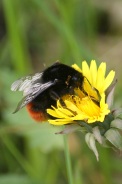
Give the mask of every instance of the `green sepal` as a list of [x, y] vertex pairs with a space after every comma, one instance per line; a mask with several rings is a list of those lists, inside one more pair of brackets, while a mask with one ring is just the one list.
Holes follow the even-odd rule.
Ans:
[[110, 126], [114, 128], [116, 128], [122, 130], [122, 119], [116, 118], [118, 119], [116, 119], [112, 121]]
[[112, 128], [108, 130], [104, 135], [109, 142], [117, 148], [121, 150], [122, 150], [122, 138], [120, 134], [116, 128]]
[[99, 159], [99, 156], [96, 146], [95, 138], [93, 134], [91, 133], [87, 133], [85, 136], [85, 140], [88, 146], [94, 153], [98, 162]]

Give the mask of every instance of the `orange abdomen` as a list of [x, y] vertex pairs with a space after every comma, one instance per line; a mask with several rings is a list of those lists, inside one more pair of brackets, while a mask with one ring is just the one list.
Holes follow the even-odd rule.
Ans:
[[45, 114], [43, 112], [39, 111], [34, 111], [33, 105], [32, 101], [31, 103], [27, 104], [27, 106], [26, 106], [29, 113], [32, 119], [33, 119], [38, 122], [46, 121], [46, 119], [47, 119]]

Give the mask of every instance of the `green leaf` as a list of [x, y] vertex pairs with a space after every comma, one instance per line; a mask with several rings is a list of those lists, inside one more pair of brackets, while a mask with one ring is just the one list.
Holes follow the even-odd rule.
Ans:
[[117, 129], [113, 128], [112, 128], [108, 130], [104, 135], [108, 141], [112, 144], [117, 148], [121, 150], [122, 150], [122, 138], [120, 134]]

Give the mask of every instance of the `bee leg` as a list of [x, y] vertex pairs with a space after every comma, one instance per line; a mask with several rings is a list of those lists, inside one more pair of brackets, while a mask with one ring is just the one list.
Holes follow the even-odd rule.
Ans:
[[65, 107], [66, 106], [63, 100], [56, 92], [52, 91], [50, 91], [50, 96], [53, 100], [57, 101], [58, 99], [60, 101], [61, 105]]
[[50, 92], [50, 96], [53, 100], [58, 101], [56, 100], [60, 99], [59, 95], [54, 91], [51, 90]]
[[62, 98], [59, 99], [61, 105], [64, 107], [66, 107], [66, 105]]
[[69, 94], [74, 94], [74, 89], [71, 85], [69, 88]]

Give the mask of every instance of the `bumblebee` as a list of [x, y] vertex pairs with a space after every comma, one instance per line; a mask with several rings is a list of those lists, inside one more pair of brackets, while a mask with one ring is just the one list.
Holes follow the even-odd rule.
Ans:
[[11, 89], [13, 91], [22, 91], [24, 96], [20, 102], [19, 102], [17, 107], [14, 113], [18, 111], [25, 106], [26, 106], [29, 113], [32, 118], [37, 121], [46, 121], [49, 117], [46, 111], [47, 108], [51, 108], [52, 104], [55, 107], [58, 99], [61, 100], [63, 96], [67, 95], [68, 94], [74, 94], [74, 88], [78, 88], [82, 89], [84, 78], [83, 74], [71, 67], [66, 65], [59, 62], [57, 62], [52, 65], [43, 71], [42, 72], [27, 76], [20, 79], [16, 81], [12, 84]]

